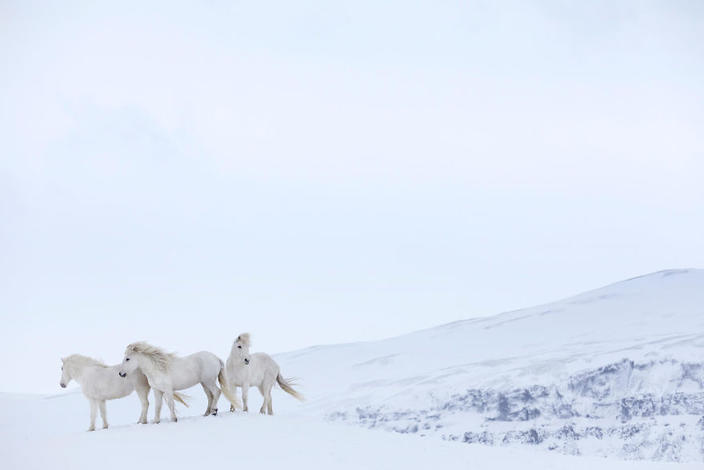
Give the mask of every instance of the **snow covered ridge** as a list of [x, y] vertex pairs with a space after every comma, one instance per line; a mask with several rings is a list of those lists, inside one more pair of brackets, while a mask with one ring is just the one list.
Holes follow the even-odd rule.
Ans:
[[[701, 461], [704, 453], [704, 363], [681, 363], [671, 360], [639, 364], [624, 360], [573, 376], [566, 384], [536, 385], [508, 390], [470, 389], [424, 409], [395, 410], [386, 406], [358, 408], [352, 412], [333, 412], [327, 417], [332, 420], [351, 420], [369, 428], [380, 428], [403, 433], [418, 433], [422, 435], [437, 435], [447, 440], [496, 445], [526, 444], [573, 455], [587, 454], [638, 459], [681, 461]], [[636, 393], [648, 376], [664, 376], [677, 383], [676, 391], [661, 393]], [[695, 385], [698, 391], [690, 391]]]
[[278, 358], [287, 370], [306, 379], [305, 387], [312, 399], [307, 408], [332, 420], [443, 439], [497, 446], [527, 445], [561, 453], [665, 461], [704, 462], [704, 270], [668, 270], [624, 281], [551, 304], [483, 318], [466, 320], [378, 342], [318, 347], [283, 355]]

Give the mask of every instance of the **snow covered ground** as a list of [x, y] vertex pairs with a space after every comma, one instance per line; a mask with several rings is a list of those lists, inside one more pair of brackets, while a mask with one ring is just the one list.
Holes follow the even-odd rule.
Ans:
[[[201, 389], [190, 390], [192, 408], [178, 407], [179, 423], [135, 425], [140, 408], [135, 396], [107, 403], [111, 429], [88, 433], [88, 404], [76, 388], [51, 396], [0, 394], [0, 453], [4, 468], [141, 468], [152, 463], [177, 469], [206, 465], [266, 468], [423, 468], [439, 466], [447, 468], [635, 468], [700, 468], [704, 457], [704, 270], [672, 270], [632, 279], [551, 304], [485, 318], [467, 320], [382, 341], [315, 347], [276, 356], [286, 376], [299, 376], [307, 402], [301, 404], [279, 390], [273, 391], [274, 417], [222, 412], [218, 417], [200, 417], [206, 406]], [[260, 404], [257, 391], [249, 395], [254, 409]], [[219, 409], [228, 409], [223, 397]], [[257, 332], [252, 332], [256, 351]]]
[[[206, 468], [309, 469], [470, 468], [574, 469], [674, 469], [673, 464], [632, 462], [584, 457], [579, 458], [523, 449], [511, 449], [476, 446], [326, 423], [314, 417], [293, 413], [284, 413], [273, 417], [238, 413], [205, 418], [197, 415], [195, 409], [181, 410], [180, 422], [142, 425], [132, 424], [138, 405], [136, 400], [127, 399], [111, 403], [108, 410], [113, 420], [110, 429], [86, 433], [87, 404], [79, 394], [67, 394], [51, 397], [5, 395], [0, 398], [0, 414], [3, 424], [0, 434], [0, 452], [5, 469], [83, 469], [168, 468], [175, 469]], [[700, 464], [689, 464], [679, 468], [700, 468]], [[279, 392], [274, 399], [285, 400]]]

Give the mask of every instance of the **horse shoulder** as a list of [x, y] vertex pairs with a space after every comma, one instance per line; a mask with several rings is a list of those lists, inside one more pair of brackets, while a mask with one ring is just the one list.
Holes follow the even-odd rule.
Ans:
[[243, 383], [248, 378], [249, 368], [250, 366], [244, 364], [237, 360], [231, 359], [233, 358], [228, 358], [225, 369], [226, 371], [227, 379], [231, 384], [235, 385], [239, 385]]
[[140, 369], [136, 369], [133, 374], [130, 374], [130, 381], [135, 387], [138, 386], [143, 387], [149, 385], [148, 380], [145, 374]]
[[227, 358], [225, 366], [227, 371], [233, 371], [240, 368], [243, 364], [239, 363], [242, 361], [237, 358], [233, 357], [232, 354]]

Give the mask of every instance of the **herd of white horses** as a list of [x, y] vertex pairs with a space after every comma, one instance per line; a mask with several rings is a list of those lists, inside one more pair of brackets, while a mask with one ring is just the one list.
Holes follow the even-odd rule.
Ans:
[[[163, 400], [167, 403], [173, 422], [177, 421], [174, 400], [178, 401], [187, 406], [185, 399], [177, 391], [186, 389], [200, 383], [207, 397], [208, 403], [204, 416], [217, 415], [221, 390], [231, 404], [230, 411], [235, 411], [238, 407], [248, 412], [248, 392], [250, 387], [257, 387], [264, 398], [260, 413], [273, 414], [271, 391], [275, 383], [297, 399], [303, 400], [302, 395], [293, 388], [292, 380], [282, 377], [278, 364], [266, 353], [250, 353], [250, 334], [244, 333], [236, 337], [226, 364], [214, 354], [204, 351], [181, 357], [144, 342], [137, 342], [127, 345], [122, 363], [110, 367], [95, 359], [77, 354], [62, 358], [62, 372], [60, 386], [65, 388], [72, 379], [80, 385], [83, 393], [90, 403], [90, 431], [94, 431], [97, 412], [99, 408], [104, 428], [108, 428], [106, 401], [126, 397], [135, 390], [141, 402], [141, 412], [138, 423], [147, 424], [148, 398], [149, 391], [153, 388], [155, 405], [154, 422], [159, 423]], [[241, 388], [242, 404], [235, 393]]]

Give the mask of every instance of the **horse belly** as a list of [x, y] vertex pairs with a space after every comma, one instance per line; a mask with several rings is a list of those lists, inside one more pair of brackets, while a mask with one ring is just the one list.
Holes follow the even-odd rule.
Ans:
[[134, 386], [130, 383], [129, 385], [123, 385], [118, 388], [111, 390], [110, 396], [105, 399], [109, 400], [122, 398], [127, 396], [131, 394], [134, 390]]
[[174, 390], [181, 390], [192, 387], [202, 381], [201, 374], [197, 363], [194, 361], [186, 359], [181, 361], [177, 366], [171, 368], [171, 381]]
[[189, 377], [181, 377], [175, 376], [177, 377], [172, 377], [172, 386], [174, 391], [183, 390], [191, 387], [196, 385], [201, 382], [197, 378]]
[[101, 400], [110, 400], [124, 397], [130, 394], [134, 389], [134, 385], [127, 379], [119, 377], [116, 372], [109, 369], [103, 369], [98, 373], [94, 374], [90, 377], [91, 383], [84, 392], [89, 398]]

